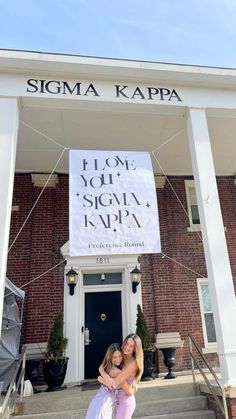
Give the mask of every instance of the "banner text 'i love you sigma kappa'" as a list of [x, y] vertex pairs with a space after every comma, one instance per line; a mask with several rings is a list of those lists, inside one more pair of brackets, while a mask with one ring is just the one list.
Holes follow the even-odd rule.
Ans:
[[92, 255], [138, 254], [147, 253], [161, 253], [159, 222], [155, 184], [150, 156], [148, 152], [114, 151], [92, 151], [70, 150], [70, 256]]

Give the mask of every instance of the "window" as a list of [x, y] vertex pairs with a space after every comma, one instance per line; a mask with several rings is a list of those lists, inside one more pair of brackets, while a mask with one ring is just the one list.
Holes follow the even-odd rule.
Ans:
[[208, 280], [206, 279], [198, 279], [198, 289], [200, 304], [201, 315], [203, 328], [203, 332], [205, 344], [205, 347], [216, 346], [216, 337], [214, 321], [213, 313], [211, 303], [209, 289]]
[[120, 272], [114, 273], [116, 272], [110, 273], [106, 273], [107, 272], [103, 273], [84, 274], [83, 277], [83, 285], [87, 286], [88, 285], [105, 285], [118, 284], [122, 284], [122, 273]]
[[195, 189], [194, 182], [193, 180], [185, 180], [185, 184], [187, 201], [189, 219], [190, 227], [190, 231], [193, 229], [200, 229], [200, 221], [198, 209], [196, 193]]

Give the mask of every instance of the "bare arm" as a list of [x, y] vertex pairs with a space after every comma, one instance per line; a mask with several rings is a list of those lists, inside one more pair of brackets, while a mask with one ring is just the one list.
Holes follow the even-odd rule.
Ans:
[[126, 380], [122, 382], [120, 386], [125, 393], [129, 396], [131, 396], [135, 393], [137, 389], [136, 386], [131, 385], [130, 386]]
[[99, 368], [100, 377], [99, 375], [98, 380], [101, 384], [102, 384], [106, 386], [110, 389], [113, 387], [114, 381], [111, 377], [107, 374], [102, 366], [102, 364]]
[[101, 376], [97, 376], [99, 377], [97, 378], [100, 384], [105, 385], [103, 386], [109, 387], [107, 388], [111, 390], [113, 389], [112, 385], [109, 384], [108, 380]]
[[[125, 379], [120, 386], [127, 395], [130, 396], [134, 394], [136, 390], [136, 387], [132, 385], [129, 385], [127, 381]], [[113, 369], [110, 373], [111, 378], [115, 378], [119, 375], [121, 374], [121, 370], [117, 369]], [[99, 382], [104, 385], [107, 386], [107, 381], [105, 377], [99, 376], [98, 379]], [[108, 388], [112, 389], [115, 387], [110, 387]], [[105, 374], [107, 375], [106, 372]]]
[[122, 383], [123, 383], [123, 381], [130, 377], [135, 377], [135, 376], [137, 372], [137, 365], [135, 360], [134, 360], [130, 362], [130, 364], [126, 367], [124, 367], [122, 371], [113, 381], [116, 387]]
[[105, 371], [102, 365], [100, 365], [99, 370], [100, 375], [104, 378], [108, 378], [107, 379], [111, 377], [105, 372]]

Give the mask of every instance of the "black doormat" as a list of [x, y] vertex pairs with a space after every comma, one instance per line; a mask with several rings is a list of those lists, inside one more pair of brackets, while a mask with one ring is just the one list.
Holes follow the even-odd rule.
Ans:
[[100, 385], [98, 382], [86, 382], [82, 384], [82, 391], [93, 390], [95, 390], [99, 389]]

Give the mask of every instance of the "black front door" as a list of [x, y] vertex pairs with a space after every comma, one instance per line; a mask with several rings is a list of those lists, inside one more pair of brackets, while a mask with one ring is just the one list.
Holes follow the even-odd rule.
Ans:
[[92, 378], [96, 378], [98, 375], [98, 368], [102, 361], [109, 345], [114, 342], [122, 343], [122, 327], [121, 304], [121, 291], [115, 291], [113, 292], [103, 292], [85, 293], [85, 326], [89, 331], [89, 337], [90, 341], [88, 345], [85, 345], [85, 379]]

